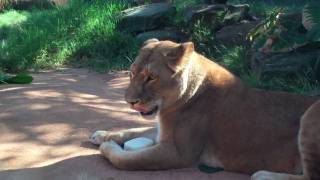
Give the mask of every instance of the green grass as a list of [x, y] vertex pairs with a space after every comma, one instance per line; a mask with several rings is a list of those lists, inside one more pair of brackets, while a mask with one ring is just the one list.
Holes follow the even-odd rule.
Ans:
[[24, 12], [18, 13], [20, 12], [14, 11], [9, 11], [3, 14], [0, 14], [0, 28], [12, 27], [20, 24], [27, 20], [27, 16], [28, 14]]
[[0, 18], [0, 66], [3, 70], [12, 72], [21, 71], [32, 69], [54, 68], [70, 62], [76, 63], [79, 66], [85, 65], [100, 71], [110, 69], [124, 69], [130, 62], [126, 59], [131, 59], [135, 56], [136, 48], [136, 44], [132, 36], [128, 33], [116, 31], [116, 24], [119, 19], [118, 13], [127, 7], [127, 4], [114, 0], [109, 1], [93, 0], [88, 3], [75, 0], [65, 7], [46, 10], [17, 11], [13, 10], [4, 11]]
[[[34, 70], [59, 67], [65, 64], [71, 64], [78, 67], [88, 67], [98, 71], [102, 71], [123, 69], [127, 68], [134, 58], [138, 49], [138, 43], [131, 34], [117, 31], [116, 26], [119, 19], [119, 12], [129, 6], [122, 1], [112, 0], [105, 1], [103, 0], [91, 0], [89, 4], [81, 0], [74, 0], [68, 6], [44, 10], [35, 9], [27, 11], [22, 11], [8, 10], [0, 15], [0, 75], [6, 72], [19, 72], [32, 69]], [[320, 88], [319, 82], [313, 81], [308, 73], [291, 76], [276, 76], [269, 78], [258, 78], [256, 74], [251, 70], [249, 61], [247, 55], [247, 49], [244, 47], [226, 47], [219, 45], [213, 43], [215, 33], [201, 22], [197, 22], [192, 26], [186, 26], [180, 27], [189, 32], [190, 38], [196, 45], [197, 51], [209, 58], [215, 60], [241, 78], [248, 86], [272, 90], [282, 90], [304, 94], [315, 89]], [[278, 4], [274, 6], [261, 3], [251, 0], [231, 0], [228, 2], [233, 4], [242, 3], [249, 3], [253, 12], [261, 16], [266, 16], [276, 8], [283, 8], [287, 2], [281, 1], [274, 1]], [[181, 19], [181, 12], [184, 7], [193, 4], [197, 4], [202, 0], [186, 0], [188, 1], [177, 0], [175, 3], [178, 9], [178, 15], [173, 19], [173, 23], [179, 27]], [[286, 8], [293, 10], [301, 7], [294, 0]]]

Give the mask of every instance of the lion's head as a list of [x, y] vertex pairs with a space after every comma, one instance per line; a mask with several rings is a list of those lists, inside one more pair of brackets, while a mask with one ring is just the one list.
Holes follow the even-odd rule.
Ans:
[[194, 51], [194, 46], [192, 42], [190, 42], [179, 44], [169, 41], [160, 41], [156, 39], [150, 39], [145, 42], [134, 62], [130, 68], [130, 83], [125, 95], [126, 101], [130, 104], [132, 109], [139, 111], [142, 116], [149, 117], [156, 114], [160, 110], [169, 107], [179, 100], [185, 92], [187, 88], [187, 82], [188, 75], [187, 71], [190, 57]]

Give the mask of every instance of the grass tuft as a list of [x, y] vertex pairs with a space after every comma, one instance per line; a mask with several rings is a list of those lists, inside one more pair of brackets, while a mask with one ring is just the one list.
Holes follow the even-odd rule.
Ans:
[[19, 11], [11, 10], [4, 12], [1, 16], [6, 18], [0, 18], [0, 67], [6, 71], [23, 71], [27, 69], [38, 69], [58, 67], [67, 62], [74, 62], [100, 68], [100, 69], [113, 67], [120, 69], [127, 66], [128, 62], [122, 60], [126, 57], [133, 58], [136, 46], [133, 38], [128, 33], [115, 31], [116, 25], [119, 19], [119, 12], [128, 6], [120, 1], [113, 0], [107, 1], [93, 0], [88, 3], [81, 1], [73, 0], [68, 6], [46, 10], [40, 10], [34, 9], [30, 11]]

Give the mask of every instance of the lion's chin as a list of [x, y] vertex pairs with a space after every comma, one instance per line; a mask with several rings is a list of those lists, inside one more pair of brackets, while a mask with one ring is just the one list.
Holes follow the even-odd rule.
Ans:
[[155, 119], [156, 116], [159, 109], [158, 106], [153, 107], [150, 111], [146, 112], [140, 112], [140, 115], [145, 119], [150, 120]]
[[143, 116], [147, 116], [151, 115], [156, 114], [158, 110], [158, 106], [153, 107], [150, 111], [146, 112], [141, 112], [139, 113]]

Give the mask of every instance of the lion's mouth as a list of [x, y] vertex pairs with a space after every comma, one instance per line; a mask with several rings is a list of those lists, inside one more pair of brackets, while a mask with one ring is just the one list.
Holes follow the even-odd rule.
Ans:
[[158, 109], [158, 106], [155, 106], [155, 107], [150, 110], [151, 111], [144, 112], [140, 111], [140, 114], [143, 116], [149, 116], [154, 114], [157, 113]]

